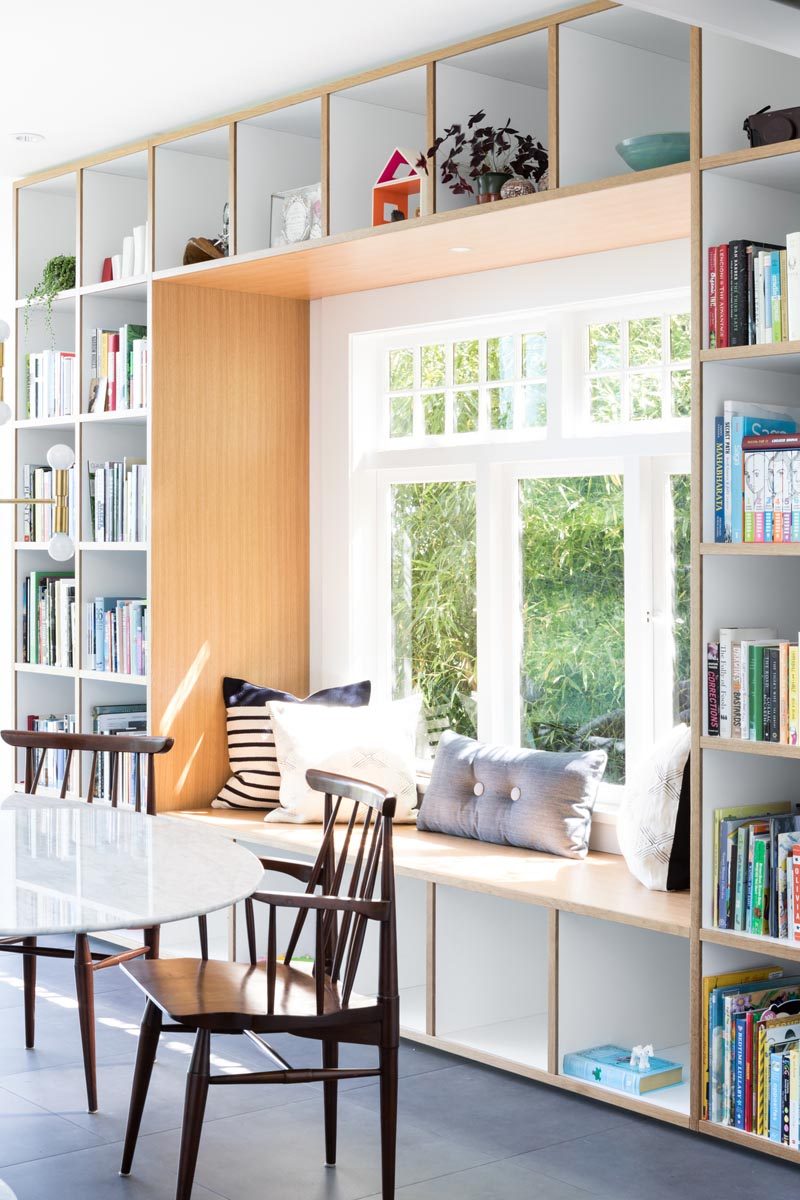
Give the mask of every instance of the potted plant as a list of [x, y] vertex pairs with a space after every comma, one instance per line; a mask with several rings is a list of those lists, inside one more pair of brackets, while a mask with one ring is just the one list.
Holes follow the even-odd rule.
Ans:
[[76, 279], [76, 256], [61, 255], [51, 258], [45, 265], [40, 280], [27, 296], [25, 314], [26, 336], [28, 331], [29, 317], [31, 304], [38, 299], [44, 302], [47, 327], [52, 339], [53, 335], [52, 318], [52, 301], [58, 293], [75, 287]]
[[546, 173], [548, 166], [548, 153], [542, 143], [529, 134], [522, 134], [512, 126], [510, 117], [503, 126], [481, 125], [486, 117], [485, 110], [480, 110], [469, 117], [465, 132], [461, 124], [452, 124], [417, 161], [416, 168], [427, 170], [427, 160], [435, 160], [443, 147], [447, 147], [447, 154], [440, 162], [441, 181], [456, 195], [477, 194], [477, 203], [499, 199], [503, 183], [514, 177], [538, 183]]

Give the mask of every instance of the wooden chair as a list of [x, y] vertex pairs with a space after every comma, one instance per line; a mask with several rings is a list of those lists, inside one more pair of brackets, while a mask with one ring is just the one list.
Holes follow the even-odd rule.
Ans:
[[[313, 789], [325, 794], [324, 825], [321, 848], [313, 865], [275, 859], [261, 859], [265, 870], [280, 872], [306, 883], [305, 893], [257, 892], [246, 904], [249, 963], [184, 960], [138, 961], [123, 968], [148, 997], [141, 1028], [121, 1170], [129, 1175], [160, 1034], [165, 1031], [197, 1031], [187, 1079], [176, 1198], [190, 1200], [209, 1085], [323, 1083], [326, 1165], [336, 1162], [338, 1081], [371, 1076], [379, 1079], [383, 1200], [394, 1198], [397, 1107], [399, 1024], [395, 896], [392, 839], [395, 798], [379, 788], [340, 776], [309, 770], [306, 780]], [[210, 1075], [210, 1035], [223, 1033], [247, 1035], [277, 1064], [277, 1070], [232, 1075]], [[295, 1069], [259, 1035], [283, 1031], [321, 1042], [321, 1068]], [[365, 999], [353, 992], [368, 921], [380, 923], [378, 997]], [[377, 1067], [339, 1069], [339, 1043], [371, 1044], [379, 1050]], [[314, 967], [292, 963], [307, 916], [315, 913]], [[253, 900], [269, 905], [266, 963], [257, 963]], [[276, 915], [278, 909], [298, 910], [284, 956], [277, 954]], [[352, 802], [352, 812], [333, 837], [343, 800]], [[346, 884], [347, 857], [352, 858], [352, 871]], [[379, 882], [381, 899], [372, 898]]]
[[[121, 755], [136, 755], [139, 760], [134, 797], [134, 808], [141, 813], [143, 800], [145, 811], [153, 816], [156, 810], [154, 756], [168, 752], [173, 746], [173, 739], [136, 734], [124, 735], [85, 735], [4, 730], [0, 736], [9, 746], [25, 750], [25, 793], [34, 795], [39, 784], [48, 751], [66, 752], [64, 776], [59, 798], [67, 797], [74, 755], [86, 752], [92, 756], [85, 800], [92, 804], [102, 755], [107, 755], [111, 805], [117, 808], [121, 783]], [[0, 941], [0, 952], [23, 953], [25, 1040], [26, 1048], [33, 1048], [35, 1032], [36, 957], [73, 958], [89, 1112], [97, 1112], [97, 1098], [93, 976], [95, 972], [139, 956], [158, 957], [159, 927], [144, 930], [144, 947], [111, 955], [91, 951], [88, 934], [76, 934], [75, 949], [39, 946], [36, 937]], [[207, 935], [204, 924], [205, 918], [201, 918], [201, 946], [207, 955]], [[141, 783], [143, 760], [147, 761], [147, 779], [143, 799]]]

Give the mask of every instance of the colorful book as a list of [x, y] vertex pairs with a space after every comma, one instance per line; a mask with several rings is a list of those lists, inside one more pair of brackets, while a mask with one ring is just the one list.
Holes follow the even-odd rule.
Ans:
[[615, 1045], [605, 1045], [578, 1052], [565, 1054], [563, 1061], [563, 1074], [586, 1080], [629, 1094], [644, 1094], [660, 1088], [674, 1085], [683, 1081], [683, 1064], [656, 1057], [651, 1057], [649, 1068], [645, 1071], [630, 1065], [631, 1051]]

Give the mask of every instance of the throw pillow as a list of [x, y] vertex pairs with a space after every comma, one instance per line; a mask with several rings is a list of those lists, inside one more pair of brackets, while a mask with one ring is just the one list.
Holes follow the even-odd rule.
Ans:
[[[306, 772], [313, 768], [349, 776], [384, 788], [397, 797], [396, 821], [413, 822], [416, 801], [415, 766], [415, 745], [421, 698], [413, 696], [396, 702], [375, 704], [360, 708], [310, 706], [273, 702], [270, 706], [278, 762], [281, 775], [280, 796], [281, 807], [265, 817], [267, 821], [322, 822], [324, 815], [324, 797], [307, 786]], [[348, 820], [352, 807], [343, 801], [338, 820]]]
[[583, 753], [562, 753], [487, 745], [446, 730], [441, 736], [429, 783], [416, 820], [419, 829], [537, 850], [565, 857], [584, 858], [588, 851], [592, 811], [608, 757], [600, 750]]
[[371, 683], [366, 681], [325, 689], [302, 699], [285, 692], [252, 684], [242, 679], [226, 677], [223, 681], [223, 696], [226, 707], [227, 735], [231, 776], [211, 806], [216, 808], [273, 809], [279, 806], [280, 774], [276, 756], [272, 725], [268, 706], [272, 700], [286, 703], [320, 705], [364, 706], [370, 702]]
[[682, 890], [688, 887], [689, 783], [688, 765], [690, 745], [690, 731], [688, 725], [680, 724], [656, 745], [626, 787], [616, 824], [620, 847], [630, 871], [639, 881], [652, 890]]

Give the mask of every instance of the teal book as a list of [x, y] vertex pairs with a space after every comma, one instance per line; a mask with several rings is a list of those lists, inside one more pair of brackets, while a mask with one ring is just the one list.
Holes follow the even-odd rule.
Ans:
[[605, 1086], [630, 1094], [640, 1094], [682, 1082], [683, 1069], [682, 1064], [651, 1056], [649, 1068], [644, 1071], [630, 1065], [631, 1051], [615, 1045], [604, 1045], [579, 1052], [565, 1054], [563, 1061], [563, 1074]]

